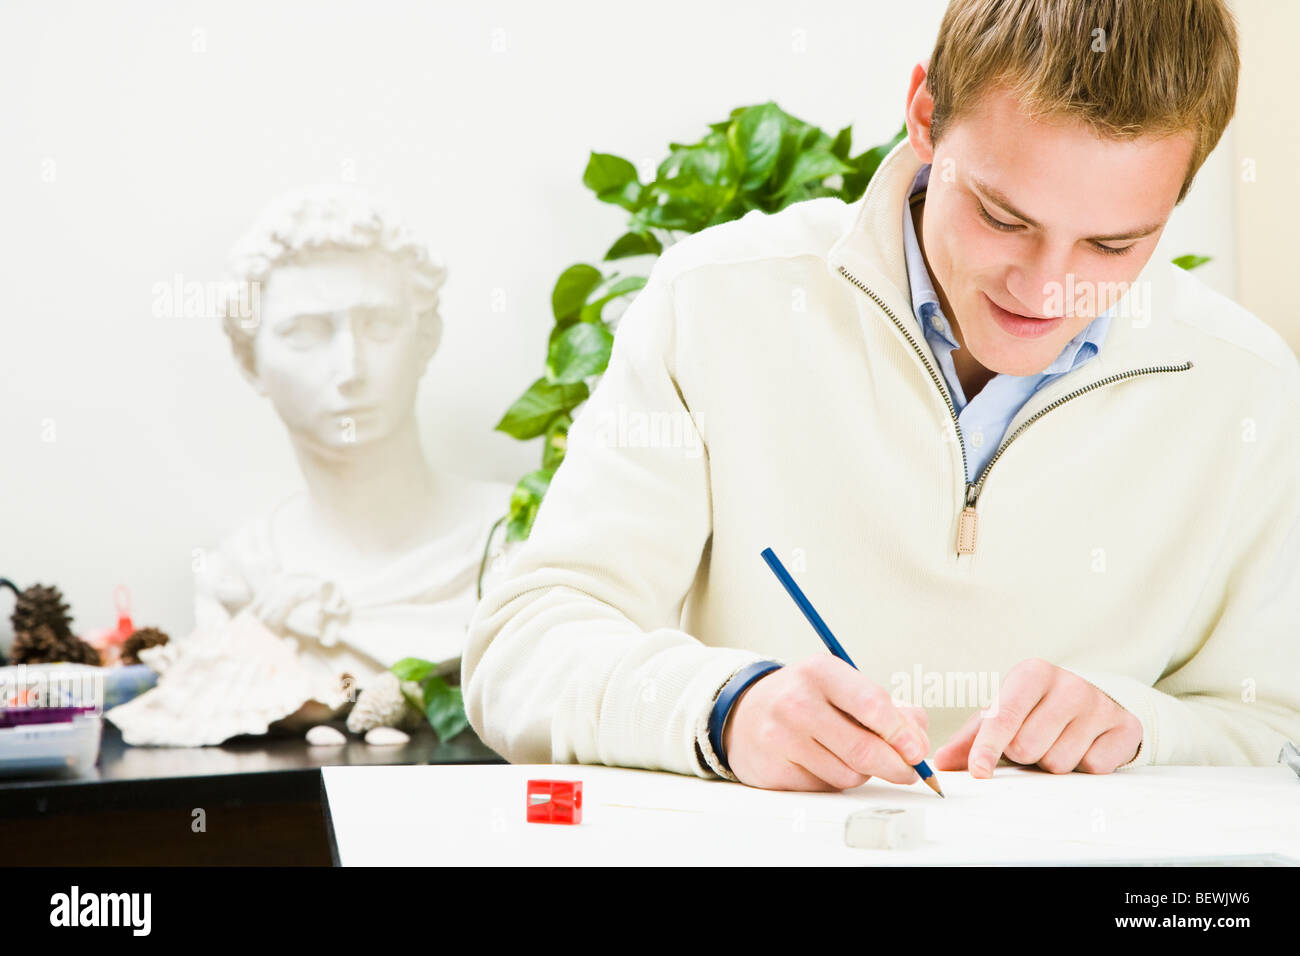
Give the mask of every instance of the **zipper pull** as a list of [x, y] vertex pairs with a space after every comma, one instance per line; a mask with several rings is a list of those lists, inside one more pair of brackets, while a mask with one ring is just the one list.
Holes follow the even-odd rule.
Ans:
[[978, 516], [974, 504], [974, 485], [967, 484], [967, 503], [960, 515], [957, 530], [956, 550], [958, 555], [965, 554], [974, 554], [976, 545]]

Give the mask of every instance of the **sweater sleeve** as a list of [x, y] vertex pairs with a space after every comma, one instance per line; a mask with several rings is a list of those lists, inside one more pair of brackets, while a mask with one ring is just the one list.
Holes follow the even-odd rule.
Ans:
[[[1282, 477], [1241, 497], [1252, 502], [1244, 549], [1235, 556], [1225, 556], [1220, 610], [1213, 628], [1186, 661], [1177, 662], [1152, 686], [1124, 673], [1069, 669], [1104, 692], [1141, 721], [1144, 740], [1133, 759], [1119, 768], [1164, 764], [1261, 765], [1276, 763], [1285, 740], [1300, 742], [1300, 462], [1292, 446], [1279, 451], [1287, 465], [1271, 472]], [[1241, 511], [1229, 521], [1244, 520]]]
[[551, 480], [528, 539], [517, 548], [497, 582], [485, 592], [471, 620], [461, 669], [467, 717], [482, 740], [512, 763], [597, 763], [734, 779], [719, 763], [708, 741], [708, 718], [717, 695], [738, 670], [762, 656], [742, 650], [707, 646], [679, 628], [682, 610], [712, 528], [707, 450], [674, 376], [675, 314], [671, 284], [655, 271], [620, 320], [607, 370], [569, 429], [565, 458]]

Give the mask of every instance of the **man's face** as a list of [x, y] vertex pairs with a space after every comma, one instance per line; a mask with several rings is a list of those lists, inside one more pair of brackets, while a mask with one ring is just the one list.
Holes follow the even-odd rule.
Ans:
[[291, 433], [322, 450], [347, 450], [389, 435], [412, 411], [419, 381], [436, 345], [436, 331], [419, 329], [407, 279], [401, 266], [379, 253], [332, 252], [320, 254], [303, 263], [277, 266], [270, 274], [260, 295], [260, 320], [254, 344], [255, 370], [252, 378], [259, 391], [268, 396]]
[[[937, 147], [929, 144], [929, 93], [923, 86], [918, 97], [909, 95], [909, 133], [921, 161], [932, 163], [923, 214], [923, 247], [944, 308], [967, 355], [953, 354], [993, 372], [1021, 375], [1037, 374], [1051, 364], [1069, 341], [1118, 299], [1150, 258], [1180, 191], [1193, 148], [1191, 133], [1123, 141], [1100, 139], [1083, 122], [1036, 121], [1019, 112], [1018, 101], [1003, 91], [988, 94], [977, 109], [943, 129]], [[1031, 317], [1017, 321], [1001, 310]], [[920, 118], [924, 117], [924, 135], [917, 135]]]

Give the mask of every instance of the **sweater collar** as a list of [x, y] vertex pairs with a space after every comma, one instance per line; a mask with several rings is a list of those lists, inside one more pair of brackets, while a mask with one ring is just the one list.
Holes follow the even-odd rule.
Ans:
[[[848, 227], [831, 246], [826, 260], [834, 271], [845, 270], [879, 297], [885, 307], [901, 318], [912, 311], [903, 235], [900, 225], [911, 186], [923, 164], [904, 137], [882, 161], [861, 198], [846, 207]], [[1044, 393], [1060, 382], [1068, 390], [1109, 376], [1140, 368], [1163, 365], [1182, 365], [1191, 358], [1188, 348], [1173, 335], [1174, 264], [1152, 257], [1126, 292], [1111, 308], [1105, 348], [1092, 360], [1045, 387]], [[872, 301], [858, 291], [854, 293], [866, 308]], [[868, 309], [882, 321], [894, 326], [879, 310]], [[1078, 292], [1067, 287], [1066, 295]]]

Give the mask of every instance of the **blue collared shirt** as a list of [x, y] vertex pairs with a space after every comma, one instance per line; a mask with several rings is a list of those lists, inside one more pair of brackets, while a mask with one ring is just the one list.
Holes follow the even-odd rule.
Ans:
[[[956, 409], [966, 452], [969, 482], [975, 481], [996, 451], [1015, 415], [1032, 395], [1045, 384], [1084, 364], [1099, 352], [1109, 326], [1113, 308], [1099, 315], [1083, 330], [1067, 343], [1054, 362], [1041, 373], [1023, 376], [998, 373], [968, 402], [955, 370], [952, 352], [960, 347], [954, 336], [948, 318], [943, 314], [916, 235], [909, 202], [904, 205], [903, 224], [905, 253], [913, 311], [947, 384]], [[919, 170], [909, 190], [909, 199], [927, 188], [931, 166], [927, 164]]]

